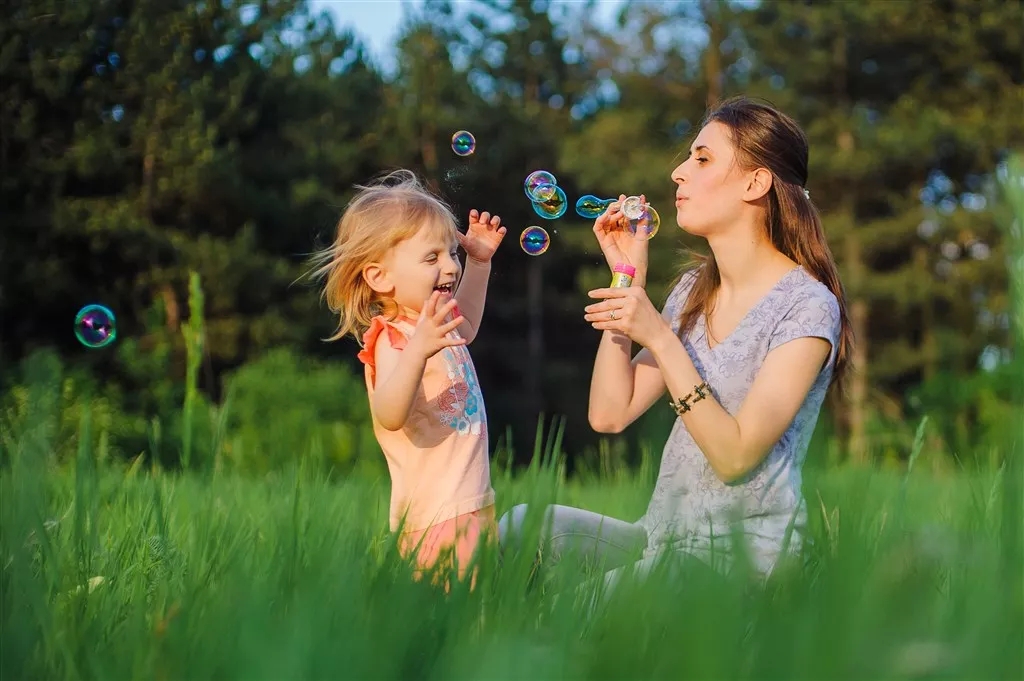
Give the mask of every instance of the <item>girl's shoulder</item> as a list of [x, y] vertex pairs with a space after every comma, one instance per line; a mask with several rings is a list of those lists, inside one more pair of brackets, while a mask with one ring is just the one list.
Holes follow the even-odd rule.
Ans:
[[370, 325], [362, 336], [362, 348], [357, 357], [364, 364], [372, 366], [375, 360], [376, 347], [382, 336], [386, 332], [384, 336], [391, 347], [399, 350], [404, 349], [408, 341], [409, 335], [408, 323], [400, 319], [391, 319], [381, 315], [377, 315], [371, 321]]

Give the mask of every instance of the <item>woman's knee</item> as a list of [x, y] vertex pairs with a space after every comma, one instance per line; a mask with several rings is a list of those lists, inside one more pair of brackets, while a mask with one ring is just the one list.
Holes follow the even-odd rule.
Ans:
[[499, 520], [498, 525], [498, 531], [499, 541], [502, 546], [506, 545], [510, 540], [521, 535], [524, 520], [528, 511], [528, 504], [517, 504], [503, 514]]

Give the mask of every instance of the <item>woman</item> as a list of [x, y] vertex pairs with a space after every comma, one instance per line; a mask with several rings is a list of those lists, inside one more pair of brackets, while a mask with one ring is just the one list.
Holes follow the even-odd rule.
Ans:
[[[682, 229], [707, 240], [711, 253], [678, 279], [660, 315], [646, 295], [647, 239], [629, 234], [619, 208], [624, 195], [595, 222], [594, 231], [610, 266], [623, 261], [637, 267], [632, 287], [591, 291], [585, 317], [602, 335], [593, 370], [589, 409], [590, 424], [601, 433], [620, 433], [667, 393], [678, 416], [664, 449], [658, 479], [646, 513], [635, 524], [558, 504], [546, 509], [542, 559], [557, 560], [568, 552], [603, 561], [607, 569], [626, 566], [640, 559], [639, 568], [650, 567], [662, 552], [693, 557], [721, 572], [729, 567], [739, 550], [732, 537], [742, 537], [744, 551], [760, 574], [769, 574], [787, 547], [799, 547], [807, 509], [801, 493], [801, 466], [827, 390], [844, 377], [852, 342], [843, 290], [816, 210], [807, 193], [808, 142], [794, 120], [767, 105], [735, 97], [708, 113], [686, 159], [670, 175], [676, 186], [676, 221]], [[499, 522], [503, 546], [522, 533], [526, 506], [512, 508]], [[631, 361], [631, 342], [642, 347]]]

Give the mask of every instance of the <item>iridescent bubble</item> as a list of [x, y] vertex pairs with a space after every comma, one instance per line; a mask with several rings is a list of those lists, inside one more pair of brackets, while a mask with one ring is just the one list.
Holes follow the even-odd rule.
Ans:
[[116, 320], [112, 311], [105, 306], [94, 304], [83, 307], [76, 316], [74, 326], [76, 338], [85, 346], [91, 349], [97, 349], [107, 346], [116, 339]]
[[602, 215], [610, 204], [614, 202], [614, 199], [601, 199], [592, 195], [584, 195], [576, 202], [576, 212], [582, 217], [590, 219], [594, 219]]
[[535, 212], [540, 216], [546, 219], [554, 220], [560, 217], [566, 212], [568, 204], [567, 198], [563, 190], [557, 186], [547, 185], [554, 188], [553, 194], [548, 198], [544, 200], [535, 200], [532, 204]]
[[544, 185], [557, 186], [557, 180], [553, 174], [544, 170], [539, 170], [533, 172], [528, 175], [524, 182], [524, 190], [526, 194], [531, 201], [544, 200], [550, 196], [543, 196], [537, 192]]
[[640, 197], [636, 196], [631, 196], [626, 198], [622, 205], [621, 210], [622, 214], [629, 220], [639, 220], [642, 216], [644, 211], [644, 207]]
[[533, 190], [533, 194], [531, 200], [535, 202], [540, 201], [548, 201], [557, 195], [558, 189], [556, 184], [544, 183], [539, 185]]
[[548, 248], [550, 244], [550, 239], [548, 233], [542, 228], [538, 226], [530, 226], [523, 231], [520, 237], [520, 243], [522, 248], [528, 255], [535, 256], [543, 254]]
[[645, 211], [639, 219], [629, 221], [629, 231], [634, 234], [640, 229], [646, 234], [648, 239], [654, 238], [660, 228], [660, 216], [653, 206], [648, 205]]
[[457, 156], [464, 157], [473, 154], [475, 150], [476, 142], [475, 138], [469, 131], [461, 130], [453, 134], [451, 146], [454, 152]]

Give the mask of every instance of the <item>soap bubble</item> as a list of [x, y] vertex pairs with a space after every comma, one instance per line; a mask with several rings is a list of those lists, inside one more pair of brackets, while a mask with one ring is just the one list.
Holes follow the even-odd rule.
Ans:
[[593, 195], [584, 195], [576, 202], [576, 212], [582, 217], [590, 219], [594, 219], [603, 214], [609, 205], [615, 201], [614, 199], [601, 199]]
[[540, 170], [532, 172], [528, 175], [524, 182], [524, 190], [527, 196], [533, 201], [546, 200], [550, 198], [554, 193], [551, 188], [557, 186], [557, 180], [553, 174], [544, 170]]
[[542, 200], [534, 200], [532, 204], [535, 212], [540, 216], [546, 219], [554, 220], [560, 217], [566, 212], [568, 204], [567, 198], [563, 190], [559, 187], [552, 185], [541, 185], [537, 190], [542, 194], [546, 194], [550, 192], [549, 198]]
[[648, 205], [645, 211], [638, 219], [629, 221], [629, 231], [634, 234], [639, 230], [643, 230], [649, 240], [656, 235], [660, 228], [660, 216], [653, 206]]
[[74, 327], [76, 337], [86, 348], [95, 349], [107, 346], [116, 339], [116, 321], [113, 312], [106, 307], [96, 304], [84, 306], [76, 315]]
[[476, 144], [475, 138], [469, 131], [461, 130], [453, 134], [451, 145], [455, 154], [461, 157], [469, 156], [474, 153]]
[[523, 251], [532, 256], [537, 256], [543, 254], [548, 248], [550, 244], [550, 239], [548, 233], [542, 228], [538, 226], [530, 226], [523, 231], [520, 237], [520, 243]]
[[631, 196], [626, 198], [622, 205], [621, 210], [622, 214], [629, 220], [639, 220], [642, 216], [644, 211], [644, 207], [640, 197], [636, 196]]

